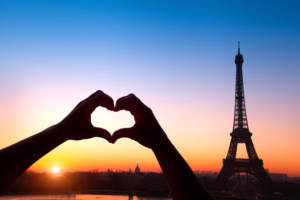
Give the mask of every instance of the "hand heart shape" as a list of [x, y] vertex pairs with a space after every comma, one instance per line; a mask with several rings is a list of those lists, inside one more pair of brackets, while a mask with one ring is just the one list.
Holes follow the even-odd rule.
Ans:
[[[59, 132], [64, 133], [61, 138], [68, 141], [68, 139], [75, 140], [87, 139], [94, 137], [101, 137], [107, 139], [109, 142], [114, 143], [120, 138], [126, 137], [134, 140], [147, 147], [152, 148], [160, 146], [162, 142], [167, 140], [167, 137], [157, 121], [151, 109], [144, 104], [133, 94], [122, 97], [117, 100], [115, 106], [113, 100], [111, 97], [99, 90], [94, 93], [77, 105], [68, 116], [59, 123]], [[97, 127], [99, 118], [105, 121], [99, 125], [101, 127]], [[112, 131], [117, 130], [112, 135], [105, 129]], [[132, 116], [128, 116], [128, 110]], [[132, 115], [134, 118], [134, 125], [133, 125]], [[107, 129], [101, 128], [104, 126]], [[97, 109], [97, 112], [93, 112]]]
[[135, 123], [133, 116], [127, 111], [122, 110], [118, 111], [111, 111], [105, 108], [101, 107], [97, 107], [91, 116], [91, 122], [93, 126], [97, 127], [102, 128], [108, 131], [112, 134], [113, 133], [117, 130], [124, 128], [128, 128], [133, 126]]

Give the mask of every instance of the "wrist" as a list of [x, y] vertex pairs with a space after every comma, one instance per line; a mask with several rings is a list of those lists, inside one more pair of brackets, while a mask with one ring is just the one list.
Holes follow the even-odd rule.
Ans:
[[70, 139], [67, 136], [65, 128], [60, 124], [62, 123], [57, 123], [59, 124], [56, 124], [48, 128], [48, 130], [52, 133], [50, 134], [56, 137], [54, 138], [56, 138], [61, 142], [63, 143], [64, 142]]
[[162, 136], [163, 137], [160, 137], [159, 141], [158, 139], [155, 145], [153, 145], [152, 149], [155, 153], [159, 152], [163, 152], [169, 150], [172, 145], [171, 141], [170, 141], [167, 136], [163, 131]]

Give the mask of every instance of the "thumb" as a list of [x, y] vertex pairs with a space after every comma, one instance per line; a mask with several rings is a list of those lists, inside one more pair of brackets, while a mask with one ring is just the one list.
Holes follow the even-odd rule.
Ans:
[[133, 128], [122, 128], [124, 129], [120, 129], [114, 132], [114, 134], [113, 134], [111, 139], [112, 141], [110, 142], [114, 143], [120, 138], [127, 137], [125, 138], [130, 138], [132, 139], [133, 132], [134, 132]]
[[109, 141], [110, 142], [111, 142], [111, 138], [112, 138], [111, 134], [106, 130], [102, 128], [94, 127], [93, 128], [93, 133], [95, 137], [101, 137]]

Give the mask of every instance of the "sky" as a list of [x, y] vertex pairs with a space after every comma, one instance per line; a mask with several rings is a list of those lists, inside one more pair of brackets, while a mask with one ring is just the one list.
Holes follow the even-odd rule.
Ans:
[[[248, 120], [253, 142], [259, 157], [263, 159], [265, 168], [274, 173], [286, 173], [290, 176], [300, 176], [300, 118], [300, 56], [300, 5], [299, 1], [213, 1], [121, 0], [73, 0], [32, 1], [0, 0], [0, 148], [6, 147], [43, 130], [59, 122], [73, 109], [76, 104], [98, 89], [102, 90], [115, 100], [130, 93], [134, 93], [147, 105], [151, 108], [170, 139], [193, 169], [201, 171], [219, 171], [228, 151], [233, 122], [235, 71], [234, 58], [237, 52], [237, 40], [241, 41], [241, 52], [244, 57], [243, 69]], [[100, 137], [83, 141], [67, 141], [34, 164], [30, 169], [34, 171], [48, 171], [55, 166], [60, 166], [62, 171], [117, 170], [132, 170], [138, 163], [142, 171], [161, 171], [152, 151], [128, 139], [121, 139], [112, 145]], [[92, 124], [105, 128], [111, 132], [122, 127], [129, 127], [134, 124], [133, 118], [128, 112], [112, 113], [100, 107], [92, 114]], [[238, 157], [245, 157], [245, 147], [239, 144]]]

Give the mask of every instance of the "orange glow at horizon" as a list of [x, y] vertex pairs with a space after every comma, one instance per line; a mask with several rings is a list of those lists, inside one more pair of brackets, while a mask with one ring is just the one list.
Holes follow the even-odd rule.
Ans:
[[[151, 106], [158, 120], [175, 146], [192, 168], [196, 171], [211, 171], [218, 172], [222, 165], [222, 159], [226, 157], [230, 141], [230, 132], [232, 128], [232, 107], [223, 108], [221, 104], [213, 101], [214, 107], [207, 106], [209, 102], [193, 100], [178, 102], [173, 101], [165, 102], [160, 99], [149, 98], [144, 100], [147, 105]], [[47, 172], [51, 166], [58, 165], [66, 172], [71, 171], [105, 171], [109, 169], [123, 171], [133, 170], [138, 163], [142, 171], [162, 171], [152, 151], [129, 139], [123, 138], [112, 145], [102, 138], [93, 138], [88, 140], [78, 141], [68, 141], [52, 151], [31, 166], [29, 170]], [[253, 142], [259, 157], [263, 159], [265, 168], [272, 173], [286, 173], [290, 176], [300, 176], [300, 160], [294, 159], [300, 155], [300, 137], [298, 133], [299, 127], [295, 119], [286, 119], [291, 125], [284, 124], [282, 114], [275, 115], [272, 107], [265, 106], [264, 113], [254, 109], [254, 102], [250, 102], [251, 107], [248, 112], [248, 117], [250, 121], [250, 130], [253, 134]], [[9, 102], [0, 105], [4, 112], [10, 114], [1, 119], [1, 132], [7, 134], [1, 136], [0, 147], [2, 148], [10, 145], [38, 132], [63, 119], [86, 94], [77, 94], [71, 99], [66, 98], [62, 99], [50, 94], [45, 94], [37, 97], [34, 101], [30, 98], [23, 97], [21, 102]], [[132, 119], [118, 123], [110, 123], [110, 121], [115, 122], [116, 118], [112, 116], [108, 117], [103, 120], [102, 109], [97, 110], [95, 114], [99, 116], [94, 119], [96, 124], [107, 123], [102, 125], [111, 131], [124, 126], [128, 127], [132, 125]], [[123, 111], [122, 120], [132, 117], [130, 113]], [[267, 117], [273, 115], [273, 120]], [[285, 136], [289, 131], [289, 138]]]

